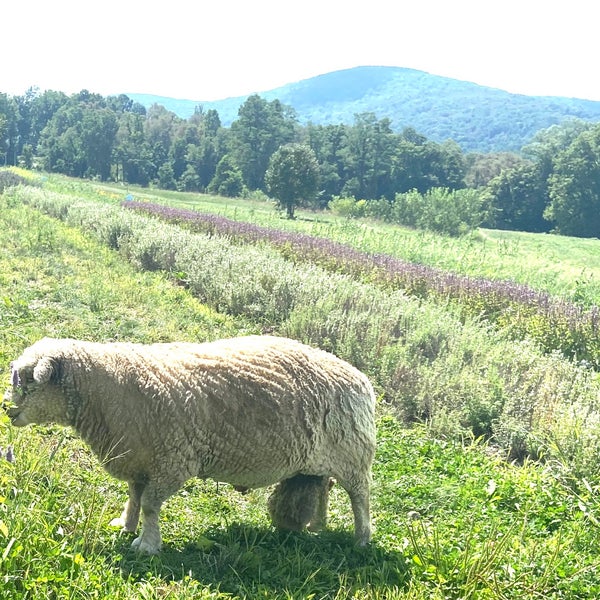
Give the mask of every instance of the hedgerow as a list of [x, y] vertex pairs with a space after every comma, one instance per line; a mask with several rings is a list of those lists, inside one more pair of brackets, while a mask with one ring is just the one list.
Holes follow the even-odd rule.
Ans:
[[489, 437], [503, 446], [511, 457], [540, 456], [559, 458], [573, 473], [590, 475], [600, 473], [597, 457], [600, 450], [600, 382], [593, 371], [553, 353], [542, 355], [532, 343], [514, 341], [477, 320], [461, 315], [444, 306], [407, 296], [404, 292], [360, 281], [340, 273], [330, 273], [313, 264], [293, 263], [269, 246], [238, 246], [222, 235], [201, 234], [117, 207], [88, 201], [74, 202], [72, 197], [35, 189], [14, 189], [14, 197], [86, 231], [116, 250], [140, 268], [165, 271], [179, 284], [187, 286], [198, 298], [223, 312], [250, 317], [266, 331], [287, 335], [324, 348], [352, 362], [372, 378], [382, 401], [407, 421], [427, 421], [440, 435]]

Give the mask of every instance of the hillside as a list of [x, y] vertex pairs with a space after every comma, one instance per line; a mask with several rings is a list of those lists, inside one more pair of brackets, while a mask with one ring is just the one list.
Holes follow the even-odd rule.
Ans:
[[[395, 130], [411, 127], [434, 141], [454, 140], [466, 151], [518, 151], [538, 131], [572, 118], [594, 121], [600, 120], [600, 102], [560, 97], [525, 96], [471, 83], [434, 75], [421, 71], [396, 67], [358, 67], [322, 75], [258, 93], [267, 100], [277, 99], [296, 109], [300, 123], [330, 124], [335, 123], [352, 123], [356, 113], [373, 112], [380, 118], [389, 117]], [[218, 111], [223, 125], [229, 126], [236, 117], [239, 106], [246, 100], [246, 96], [211, 102], [196, 100], [183, 100], [142, 94], [128, 93], [129, 97], [148, 107], [154, 103], [161, 104], [183, 118], [188, 118], [197, 106]]]

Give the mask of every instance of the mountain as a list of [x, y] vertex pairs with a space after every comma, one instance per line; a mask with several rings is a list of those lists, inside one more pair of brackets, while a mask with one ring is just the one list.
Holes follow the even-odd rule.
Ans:
[[[455, 140], [465, 151], [518, 151], [540, 130], [574, 117], [588, 121], [600, 121], [600, 102], [573, 98], [522, 95], [411, 69], [396, 67], [364, 66], [329, 73], [259, 93], [266, 100], [278, 99], [296, 110], [300, 123], [329, 124], [352, 124], [356, 113], [372, 112], [379, 118], [389, 117], [395, 132], [410, 126], [433, 141]], [[126, 94], [147, 107], [157, 102], [184, 119], [190, 117], [197, 106], [217, 110], [224, 126], [229, 126], [237, 117], [238, 109], [248, 96], [232, 98], [209, 102], [177, 99], [141, 94]]]

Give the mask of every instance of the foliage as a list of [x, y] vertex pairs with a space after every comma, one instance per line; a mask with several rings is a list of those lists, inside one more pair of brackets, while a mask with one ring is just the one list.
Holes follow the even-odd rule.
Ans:
[[551, 223], [543, 217], [548, 201], [547, 187], [541, 175], [539, 166], [534, 164], [526, 164], [503, 172], [489, 182], [486, 195], [489, 199], [490, 211], [489, 217], [485, 221], [486, 225], [502, 229], [537, 232], [548, 232], [551, 228]]
[[0, 196], [6, 188], [29, 183], [27, 179], [16, 172], [10, 169], [4, 169], [0, 168]]
[[535, 160], [532, 164], [517, 166], [501, 174], [489, 183], [486, 194], [492, 210], [487, 225], [530, 231], [548, 231], [553, 224], [556, 231], [566, 235], [586, 237], [597, 237], [600, 231], [600, 222], [598, 216], [598, 203], [600, 198], [598, 160], [600, 153], [598, 141], [600, 126], [574, 120], [539, 133], [524, 151]]
[[277, 100], [269, 102], [255, 94], [249, 97], [239, 109], [238, 119], [231, 125], [232, 143], [232, 155], [235, 162], [242, 171], [245, 182], [249, 189], [264, 189], [264, 178], [271, 156], [280, 146], [293, 141], [295, 136], [296, 119], [290, 108], [283, 105]]
[[268, 191], [276, 200], [278, 207], [286, 212], [288, 218], [293, 218], [296, 205], [301, 204], [308, 207], [316, 195], [318, 187], [319, 168], [315, 154], [310, 147], [298, 144], [288, 144], [281, 147], [272, 154], [265, 176], [265, 183]]
[[241, 196], [244, 190], [244, 186], [242, 174], [240, 170], [230, 157], [229, 155], [225, 155], [217, 164], [215, 176], [211, 181], [207, 190], [210, 193], [216, 194], [227, 197], [236, 197]]
[[[5, 161], [75, 176], [186, 191], [208, 191], [234, 197], [257, 191], [266, 192], [265, 175], [270, 161], [281, 145], [300, 144], [310, 148], [318, 164], [320, 186], [317, 207], [324, 207], [333, 197], [361, 198], [360, 214], [391, 216], [382, 200], [396, 204], [402, 214], [393, 220], [453, 234], [477, 225], [481, 217], [475, 215], [474, 194], [457, 195], [446, 214], [441, 215], [438, 208], [447, 205], [436, 189], [447, 189], [454, 193], [468, 185], [480, 188], [487, 184], [483, 197], [492, 209], [485, 222], [488, 226], [545, 232], [555, 225], [558, 232], [594, 237], [595, 159], [594, 144], [582, 138], [567, 152], [576, 139], [594, 126], [575, 119], [539, 132], [524, 151], [533, 162], [518, 161], [514, 155], [466, 156], [456, 140], [433, 141], [417, 131], [413, 122], [397, 133], [389, 117], [379, 117], [375, 112], [355, 111], [353, 124], [301, 126], [293, 109], [278, 99], [269, 100], [254, 93], [239, 106], [238, 117], [225, 129], [216, 110], [197, 107], [186, 121], [157, 103], [145, 108], [124, 95], [106, 98], [85, 90], [71, 96], [31, 89], [25, 96], [14, 98], [0, 94], [0, 132], [8, 144]], [[412, 206], [418, 197], [410, 195], [416, 190], [424, 199], [417, 219]]]
[[40, 94], [33, 91], [25, 98], [7, 99], [5, 106], [0, 102], [1, 125], [14, 139], [14, 162], [42, 165], [48, 171], [103, 180], [111, 179], [144, 186], [154, 183], [166, 189], [189, 191], [210, 191], [232, 196], [239, 196], [244, 189], [266, 191], [264, 179], [271, 158], [280, 146], [290, 143], [307, 145], [315, 153], [322, 185], [319, 202], [323, 206], [333, 195], [353, 193], [371, 199], [385, 197], [391, 200], [395, 194], [415, 187], [423, 192], [433, 186], [463, 187], [464, 161], [460, 148], [451, 142], [433, 143], [409, 128], [400, 134], [393, 133], [389, 119], [378, 120], [373, 113], [356, 114], [354, 125], [299, 127], [293, 109], [277, 100], [268, 101], [257, 95], [250, 96], [240, 107], [238, 116], [229, 129], [223, 128], [217, 111], [198, 109], [185, 121], [156, 103], [145, 109], [124, 96], [106, 98], [84, 91], [69, 97], [48, 92]]
[[446, 188], [432, 188], [422, 195], [415, 190], [402, 194], [397, 194], [392, 205], [390, 220], [403, 225], [429, 230], [450, 235], [462, 235], [479, 227], [485, 218], [486, 210], [480, 194], [477, 190], [450, 190]]
[[555, 223], [559, 233], [584, 237], [600, 237], [600, 126], [596, 126], [583, 132], [555, 158], [553, 172], [549, 179], [549, 190], [550, 202], [547, 209], [547, 216]]
[[[461, 276], [422, 265], [410, 263], [388, 255], [366, 253], [330, 240], [238, 222], [214, 215], [148, 203], [126, 202], [125, 207], [141, 212], [159, 216], [170, 221], [187, 225], [210, 234], [217, 234], [251, 243], [266, 241], [280, 249], [283, 255], [296, 261], [312, 262], [331, 270], [369, 281], [377, 281], [421, 298], [450, 298], [458, 302], [464, 314], [485, 318], [508, 331], [515, 338], [530, 337], [548, 352], [559, 350], [568, 356], [600, 366], [600, 314], [597, 305], [587, 309], [579, 304], [558, 299], [513, 282], [479, 279]], [[358, 204], [352, 200], [352, 207]]]
[[357, 200], [353, 197], [334, 197], [328, 206], [335, 214], [354, 218], [369, 217], [410, 227], [456, 236], [463, 235], [476, 229], [486, 219], [487, 209], [481, 192], [471, 189], [450, 190], [446, 188], [432, 188], [423, 195], [416, 190], [397, 195], [393, 201], [379, 200]]

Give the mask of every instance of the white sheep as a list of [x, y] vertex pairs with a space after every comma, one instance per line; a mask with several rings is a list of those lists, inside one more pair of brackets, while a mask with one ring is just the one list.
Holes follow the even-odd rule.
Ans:
[[[312, 530], [324, 525], [331, 476], [348, 492], [354, 514], [355, 536], [360, 545], [368, 544], [371, 536], [369, 497], [372, 463], [375, 450], [375, 394], [367, 377], [349, 364], [327, 352], [282, 337], [250, 336], [201, 344], [173, 343], [148, 345], [124, 343], [96, 343], [66, 339], [45, 338], [30, 346], [12, 365], [12, 387], [6, 395], [11, 404], [7, 411], [14, 426], [52, 422], [73, 427], [95, 452], [109, 474], [128, 482], [129, 498], [119, 522], [125, 531], [135, 532], [142, 508], [142, 532], [132, 545], [140, 551], [156, 554], [162, 545], [158, 518], [162, 503], [192, 477], [212, 478], [242, 488], [256, 488], [279, 483], [269, 504], [274, 525], [296, 529], [309, 524]], [[291, 504], [288, 516], [284, 504]]]

